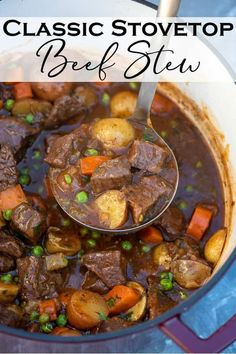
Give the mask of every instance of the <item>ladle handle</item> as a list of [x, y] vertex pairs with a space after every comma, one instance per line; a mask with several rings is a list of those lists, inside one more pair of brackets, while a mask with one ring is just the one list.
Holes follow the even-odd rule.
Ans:
[[[153, 99], [156, 91], [157, 82], [148, 82], [149, 74], [151, 69], [149, 65], [149, 68], [145, 71], [139, 93], [136, 107], [133, 115], [133, 119], [141, 121], [146, 122], [149, 116]], [[160, 2], [157, 13], [157, 18], [173, 17], [177, 14], [181, 0], [160, 0]], [[162, 38], [154, 38], [154, 41], [151, 41], [149, 51], [152, 52], [153, 42], [158, 42], [159, 47], [162, 41]], [[165, 41], [166, 43], [166, 38]]]

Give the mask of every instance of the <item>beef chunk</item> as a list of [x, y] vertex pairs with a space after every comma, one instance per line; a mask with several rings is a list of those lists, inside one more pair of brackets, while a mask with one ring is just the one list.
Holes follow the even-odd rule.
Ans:
[[0, 116], [0, 138], [1, 144], [5, 144], [9, 145], [12, 149], [15, 157], [18, 161], [24, 156], [25, 150], [31, 143], [36, 134], [39, 132], [39, 128], [35, 128], [24, 122], [18, 118], [18, 119], [11, 117]]
[[52, 166], [58, 168], [65, 168], [68, 161], [74, 153], [74, 160], [78, 159], [81, 150], [83, 146], [84, 140], [87, 136], [89, 132], [88, 131], [88, 126], [84, 124], [84, 125], [70, 133], [63, 136], [59, 136], [59, 137], [54, 139], [51, 143], [47, 157], [45, 159], [46, 162]]
[[149, 314], [149, 319], [154, 319], [155, 317], [160, 315], [177, 305], [177, 302], [174, 301], [161, 291], [159, 283], [159, 278], [156, 276], [152, 276], [148, 277], [148, 287], [147, 306]]
[[12, 270], [15, 269], [15, 263], [13, 258], [7, 255], [0, 254], [0, 273], [4, 273]]
[[105, 321], [101, 322], [101, 323], [96, 329], [95, 333], [99, 333], [110, 332], [121, 330], [129, 327], [135, 324], [135, 322], [127, 321], [121, 318], [117, 317], [112, 317]]
[[66, 96], [68, 95], [60, 97], [54, 102], [54, 105], [51, 111], [44, 124], [46, 128], [54, 128], [65, 122], [69, 119], [79, 114], [85, 110], [85, 106], [84, 106], [82, 98], [75, 96]]
[[53, 271], [48, 272], [46, 269], [45, 258], [39, 258], [32, 256], [28, 257], [17, 259], [17, 268], [20, 281], [20, 295], [22, 300], [33, 300], [40, 299], [46, 297], [51, 298], [57, 296], [57, 291], [63, 286], [63, 282], [61, 274], [57, 272]]
[[107, 190], [115, 189], [119, 189], [124, 186], [130, 183], [132, 178], [130, 168], [130, 163], [126, 157], [120, 157], [113, 159], [106, 162], [96, 169], [91, 178], [91, 184], [92, 188], [95, 193], [100, 193]]
[[0, 324], [12, 327], [20, 327], [22, 323], [22, 315], [20, 311], [16, 311], [13, 305], [6, 306], [5, 304], [0, 304]]
[[155, 223], [155, 225], [160, 226], [165, 230], [168, 235], [165, 235], [165, 239], [168, 241], [173, 241], [185, 231], [185, 219], [183, 214], [179, 208], [175, 206], [170, 206]]
[[24, 252], [24, 246], [22, 242], [13, 236], [2, 231], [0, 233], [0, 252], [16, 258], [19, 258], [23, 256]]
[[130, 149], [129, 148], [128, 158], [132, 166], [133, 167], [144, 170], [154, 173], [158, 173], [161, 169], [166, 160], [169, 155], [168, 151], [166, 147], [161, 146], [148, 142], [140, 140], [135, 140]]
[[152, 211], [153, 215], [155, 212], [155, 207], [158, 202], [164, 197], [168, 198], [172, 190], [172, 187], [165, 180], [160, 177], [156, 176], [146, 176], [141, 179], [139, 183], [127, 186], [122, 189], [129, 203], [132, 210], [133, 220], [134, 218], [134, 223], [142, 222], [144, 218], [149, 216], [148, 214]]
[[17, 207], [14, 210], [11, 221], [11, 228], [16, 231], [23, 235], [31, 244], [37, 244], [37, 243], [41, 236], [46, 230], [46, 219], [45, 214], [34, 209], [30, 204], [26, 203], [22, 203]]
[[96, 274], [90, 271], [87, 271], [85, 275], [84, 282], [83, 280], [82, 287], [83, 289], [92, 291], [98, 293], [102, 295], [108, 292], [109, 290], [109, 289]]
[[117, 251], [105, 251], [90, 253], [83, 256], [81, 260], [82, 264], [86, 266], [88, 269], [96, 274], [109, 289], [116, 285], [120, 284], [124, 284], [126, 281], [124, 273], [125, 264], [120, 252], [121, 251], [115, 250]]
[[0, 191], [6, 190], [8, 188], [17, 184], [17, 176], [16, 163], [11, 147], [3, 144], [0, 148]]

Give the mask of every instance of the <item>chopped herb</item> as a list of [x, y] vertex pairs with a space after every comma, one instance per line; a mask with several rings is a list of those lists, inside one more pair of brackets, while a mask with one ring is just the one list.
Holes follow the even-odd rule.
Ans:
[[42, 157], [40, 150], [34, 150], [33, 154], [32, 158], [33, 156], [33, 159], [40, 160]]
[[180, 290], [179, 289], [179, 293], [181, 300], [184, 300], [188, 298], [188, 293], [187, 295], [184, 291]]
[[66, 184], [70, 185], [72, 183], [72, 179], [70, 175], [69, 174], [65, 174], [64, 177], [64, 181], [65, 179]]
[[88, 239], [87, 242], [87, 246], [91, 248], [92, 248], [96, 247], [96, 241], [93, 239]]
[[78, 259], [82, 259], [80, 258], [84, 255], [84, 251], [82, 248], [78, 253], [77, 255]]
[[98, 311], [98, 314], [101, 320], [105, 321], [109, 319], [108, 318], [104, 313], [105, 312], [100, 311], [99, 313]]
[[150, 252], [151, 248], [151, 247], [147, 245], [143, 245], [141, 249], [143, 253], [147, 253]]
[[196, 168], [201, 168], [203, 165], [202, 161], [200, 160], [198, 161], [197, 162], [195, 165]]
[[167, 137], [168, 134], [167, 131], [161, 131], [160, 134], [163, 139]]
[[30, 176], [31, 175], [23, 174], [25, 175], [21, 175], [19, 178], [19, 183], [23, 186], [29, 185], [31, 181]]
[[84, 155], [87, 156], [98, 156], [99, 154], [99, 153], [96, 149], [90, 148], [89, 148], [85, 150]]
[[64, 219], [64, 217], [61, 221], [61, 225], [65, 227], [71, 226], [70, 225], [70, 220], [68, 219]]
[[104, 105], [108, 105], [110, 101], [110, 95], [108, 93], [104, 92], [102, 98], [102, 102]]
[[155, 139], [151, 133], [146, 132], [146, 133], [143, 134], [143, 139], [146, 141], [153, 142]]
[[136, 82], [130, 82], [129, 85], [131, 89], [136, 90], [138, 89], [138, 83]]
[[193, 186], [191, 185], [186, 185], [185, 190], [187, 190], [185, 191], [189, 193], [193, 192]]
[[188, 205], [186, 201], [180, 201], [178, 204], [179, 209], [182, 210], [186, 210], [188, 207]]
[[47, 324], [43, 324], [41, 327], [42, 332], [49, 333], [51, 333], [53, 329], [53, 327], [52, 323], [45, 323]]
[[95, 230], [93, 230], [91, 234], [91, 237], [94, 239], [99, 239], [101, 237], [101, 233], [99, 231]]
[[121, 314], [117, 316], [122, 319], [127, 321], [131, 321], [132, 319], [133, 312], [132, 311], [125, 314]]
[[29, 168], [27, 167], [23, 167], [20, 172], [21, 172], [22, 175], [28, 175], [29, 173]]
[[80, 235], [83, 237], [89, 234], [89, 229], [85, 227], [81, 227], [80, 230]]
[[113, 297], [109, 298], [106, 302], [109, 308], [112, 308], [116, 303], [117, 299]]

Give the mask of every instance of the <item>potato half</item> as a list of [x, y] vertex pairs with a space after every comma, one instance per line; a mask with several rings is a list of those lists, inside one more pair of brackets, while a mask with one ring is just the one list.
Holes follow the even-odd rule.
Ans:
[[134, 112], [137, 100], [137, 96], [134, 92], [128, 91], [122, 91], [117, 93], [112, 97], [111, 102], [111, 112], [113, 117], [126, 118], [130, 117]]
[[127, 286], [137, 290], [140, 293], [141, 297], [141, 298], [136, 305], [135, 305], [126, 312], [127, 315], [129, 315], [129, 320], [133, 322], [136, 321], [141, 320], [145, 315], [147, 301], [146, 292], [143, 286], [136, 282], [133, 282], [131, 281], [127, 283]]
[[206, 259], [206, 260], [214, 265], [217, 263], [221, 255], [225, 242], [227, 232], [226, 229], [221, 229], [219, 230], [213, 234], [207, 242], [204, 249], [204, 255]]
[[118, 118], [105, 118], [95, 122], [92, 128], [92, 136], [103, 144], [105, 148], [113, 150], [113, 149], [117, 149], [125, 147], [133, 141], [135, 137], [135, 132], [133, 126], [126, 120]]
[[97, 208], [100, 222], [105, 227], [110, 229], [114, 229], [119, 227], [125, 223], [127, 216], [127, 202], [124, 194], [117, 190], [111, 190], [106, 192], [101, 195], [95, 200], [95, 204]]

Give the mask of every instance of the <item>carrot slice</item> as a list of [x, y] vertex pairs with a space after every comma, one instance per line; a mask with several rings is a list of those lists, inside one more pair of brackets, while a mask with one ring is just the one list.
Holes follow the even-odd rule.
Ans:
[[173, 102], [164, 96], [159, 94], [160, 93], [156, 93], [153, 100], [151, 109], [152, 113], [157, 114], [169, 113], [174, 109], [174, 105]]
[[187, 234], [188, 234], [194, 237], [200, 241], [209, 226], [210, 223], [213, 216], [213, 211], [209, 209], [205, 208], [201, 206], [197, 206], [192, 216], [191, 220], [187, 229]]
[[31, 90], [31, 85], [28, 83], [21, 82], [14, 85], [13, 89], [13, 93], [16, 100], [18, 100], [27, 98], [31, 98], [33, 97], [32, 88]]
[[2, 100], [0, 100], [0, 110], [3, 108], [4, 104]]
[[42, 300], [39, 305], [39, 311], [41, 315], [43, 314], [47, 314], [50, 316], [50, 320], [52, 321], [56, 320], [57, 316], [57, 312], [58, 312], [59, 305], [56, 299], [51, 299], [47, 300]]
[[20, 204], [27, 201], [27, 199], [22, 189], [21, 185], [18, 184], [18, 185], [11, 187], [5, 190], [0, 192], [0, 210], [14, 209], [15, 208]]
[[143, 242], [148, 243], [159, 244], [163, 241], [163, 237], [161, 232], [159, 230], [152, 226], [150, 226], [142, 230], [138, 233], [139, 237], [141, 238]]
[[81, 173], [84, 175], [92, 175], [95, 169], [103, 163], [109, 160], [111, 158], [107, 156], [90, 156], [88, 157], [87, 157], [80, 159], [80, 165]]
[[78, 330], [72, 329], [70, 329], [66, 327], [55, 327], [51, 333], [53, 335], [59, 336], [68, 337], [80, 336], [81, 334]]
[[118, 314], [126, 311], [130, 308], [134, 306], [139, 300], [141, 296], [139, 292], [136, 290], [127, 286], [121, 285], [117, 285], [105, 295], [105, 299], [108, 305], [109, 309], [109, 314]]

